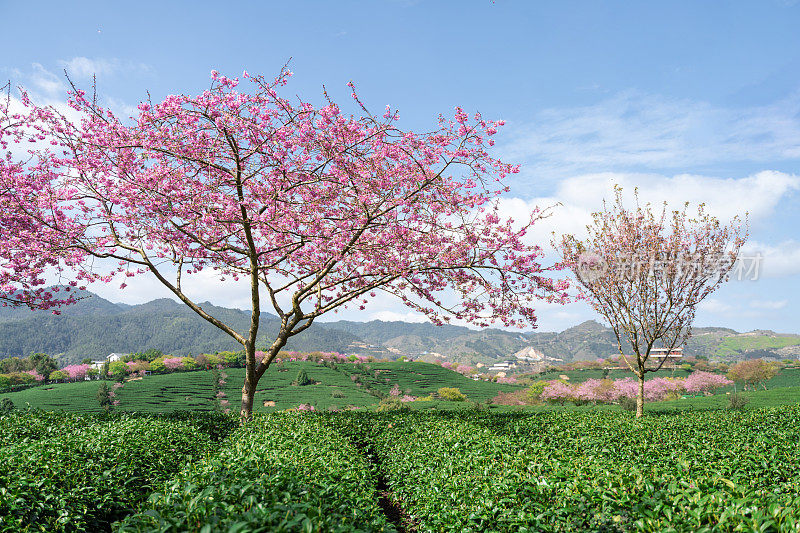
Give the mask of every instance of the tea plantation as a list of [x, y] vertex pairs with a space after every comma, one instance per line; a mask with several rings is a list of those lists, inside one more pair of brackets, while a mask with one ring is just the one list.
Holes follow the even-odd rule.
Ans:
[[741, 412], [719, 411], [652, 415], [637, 421], [627, 412], [561, 411], [498, 414], [469, 412], [287, 412], [256, 415], [252, 423], [240, 428], [233, 418], [211, 413], [173, 414], [89, 414], [18, 411], [0, 417], [0, 531], [225, 531], [230, 532], [313, 531], [800, 531], [800, 406], [785, 406]]
[[[351, 406], [363, 408], [379, 403], [376, 394], [388, 395], [393, 386], [416, 397], [428, 396], [442, 387], [457, 387], [472, 401], [483, 402], [502, 392], [517, 390], [516, 386], [473, 380], [453, 371], [434, 364], [411, 362], [324, 365], [309, 361], [295, 361], [273, 365], [260, 380], [255, 398], [255, 411], [268, 412], [295, 407], [302, 403], [312, 405], [318, 410]], [[126, 381], [124, 386], [115, 392], [119, 401], [118, 410], [153, 413], [170, 412], [177, 410], [210, 411], [215, 408], [212, 371], [195, 371], [147, 376], [141, 379]], [[0, 393], [0, 397], [9, 398], [19, 409], [28, 406], [34, 408], [83, 412], [96, 412], [100, 410], [96, 397], [98, 380], [40, 386], [9, 393]], [[227, 368], [223, 391], [234, 407], [241, 398], [241, 389], [244, 378], [244, 368]], [[313, 384], [299, 387], [292, 384], [300, 370], [305, 370]], [[439, 402], [419, 402], [418, 408], [431, 408]]]

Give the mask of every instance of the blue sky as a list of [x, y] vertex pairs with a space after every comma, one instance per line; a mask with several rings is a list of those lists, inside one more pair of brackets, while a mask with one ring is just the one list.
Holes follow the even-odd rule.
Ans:
[[[760, 280], [729, 283], [703, 304], [696, 325], [799, 332], [800, 240], [797, 233], [800, 178], [800, 6], [796, 1], [728, 2], [581, 2], [376, 0], [369, 2], [146, 2], [38, 2], [34, 5], [0, 1], [0, 77], [25, 86], [52, 102], [64, 98], [63, 68], [84, 87], [91, 73], [97, 73], [99, 93], [111, 107], [124, 114], [150, 91], [155, 100], [171, 93], [195, 93], [207, 87], [211, 68], [235, 77], [243, 70], [272, 75], [290, 58], [294, 76], [287, 89], [313, 101], [319, 101], [323, 83], [338, 101], [347, 98], [346, 82], [354, 80], [365, 103], [375, 110], [390, 104], [400, 110], [402, 127], [421, 131], [458, 105], [508, 122], [498, 138], [497, 154], [523, 165], [523, 172], [511, 182], [508, 209], [512, 214], [537, 205], [564, 204], [532, 237], [544, 239], [551, 231], [577, 231], [615, 182], [629, 189], [637, 185], [647, 200], [707, 202], [711, 211], [724, 219], [744, 210], [751, 212], [751, 237], [747, 252], [764, 255]], [[596, 316], [583, 305], [539, 306], [540, 330], [558, 330]], [[111, 300], [137, 302], [167, 295], [153, 282], [143, 280], [122, 292], [110, 287], [93, 287]], [[366, 313], [345, 312], [334, 318], [416, 318], [388, 298], [371, 303]], [[245, 306], [246, 298], [228, 287], [207, 285], [197, 288], [217, 304]]]

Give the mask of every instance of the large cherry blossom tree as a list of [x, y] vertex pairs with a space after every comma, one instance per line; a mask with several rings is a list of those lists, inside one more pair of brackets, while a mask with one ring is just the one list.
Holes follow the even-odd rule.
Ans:
[[[36, 289], [48, 271], [70, 276], [72, 286], [108, 281], [149, 272], [190, 309], [241, 343], [246, 353], [246, 375], [242, 391], [241, 419], [250, 418], [257, 382], [290, 337], [310, 327], [317, 317], [347, 305], [361, 307], [379, 291], [394, 295], [438, 324], [453, 317], [484, 326], [498, 320], [507, 327], [536, 323], [532, 304], [537, 298], [565, 302], [565, 282], [552, 280], [541, 263], [541, 250], [524, 242], [525, 231], [542, 214], [535, 212], [526, 221], [503, 220], [495, 199], [507, 189], [503, 179], [519, 170], [490, 156], [492, 137], [502, 124], [457, 109], [452, 120], [440, 116], [432, 132], [416, 133], [399, 129], [397, 113], [388, 107], [381, 118], [369, 113], [352, 88], [354, 104], [360, 116], [347, 115], [326, 95], [322, 106], [278, 95], [291, 73], [284, 69], [274, 81], [244, 73], [242, 82], [213, 73], [211, 88], [196, 96], [171, 95], [159, 103], [141, 102], [137, 116], [125, 122], [74, 86], [69, 98], [70, 118], [53, 106], [38, 106], [22, 91], [20, 113], [0, 108], [4, 119], [0, 142], [30, 147], [25, 158], [6, 156], [0, 169], [0, 256], [3, 268], [2, 288], [6, 296], [27, 305], [48, 307], [48, 298]], [[238, 332], [202, 307], [185, 291], [186, 277], [209, 269], [220, 278], [248, 281], [252, 318], [248, 331]], [[258, 355], [255, 346], [264, 301], [278, 314], [280, 326], [271, 345]], [[107, 271], [97, 267], [110, 262], [115, 266]]]
[[642, 417], [645, 397], [645, 375], [660, 370], [666, 359], [662, 357], [654, 364], [650, 361], [653, 348], [662, 348], [669, 352], [685, 343], [689, 337], [698, 304], [727, 280], [747, 235], [746, 225], [737, 217], [726, 225], [706, 212], [702, 203], [691, 216], [687, 204], [680, 210], [668, 211], [665, 203], [660, 211], [639, 203], [638, 191], [635, 195], [635, 205], [631, 210], [625, 207], [621, 188], [615, 186], [615, 201], [593, 215], [593, 223], [588, 226], [585, 239], [566, 234], [556, 244], [563, 256], [564, 264], [570, 267], [577, 278], [580, 294], [610, 325], [614, 332], [622, 359], [638, 378], [637, 417]]

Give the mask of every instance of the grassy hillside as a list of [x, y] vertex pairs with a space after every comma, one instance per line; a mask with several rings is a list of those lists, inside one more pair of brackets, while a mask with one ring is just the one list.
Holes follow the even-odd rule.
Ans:
[[[457, 387], [471, 400], [481, 402], [493, 397], [499, 392], [509, 392], [519, 387], [471, 380], [451, 370], [423, 362], [403, 363], [340, 364], [333, 368], [310, 362], [286, 362], [270, 368], [261, 379], [256, 394], [255, 411], [268, 412], [295, 407], [301, 404], [311, 404], [318, 410], [351, 406], [363, 408], [377, 404], [380, 399], [369, 390], [386, 395], [397, 384], [404, 393], [419, 397], [429, 395], [442, 387]], [[147, 376], [139, 380], [128, 381], [116, 393], [120, 403], [116, 410], [144, 412], [167, 412], [179, 410], [212, 411], [215, 405], [213, 391], [212, 374], [209, 370], [192, 372]], [[84, 412], [100, 411], [96, 397], [99, 381], [58, 384], [32, 388], [2, 395], [11, 399], [18, 408], [28, 405], [34, 408]], [[233, 410], [238, 408], [244, 376], [244, 369], [226, 369], [227, 377], [224, 389]], [[303, 386], [291, 385], [302, 368], [315, 384]], [[416, 402], [412, 407], [421, 409], [441, 406], [442, 402]], [[275, 402], [274, 406], [264, 403]]]
[[738, 336], [725, 338], [717, 347], [714, 355], [719, 358], [724, 359], [734, 358], [745, 352], [759, 350], [775, 350], [789, 346], [795, 346], [800, 345], [800, 336], [768, 336], [764, 335], [752, 336], [742, 336]]

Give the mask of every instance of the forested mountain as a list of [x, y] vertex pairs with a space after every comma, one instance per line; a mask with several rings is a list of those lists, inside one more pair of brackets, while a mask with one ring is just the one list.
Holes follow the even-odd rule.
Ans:
[[[115, 304], [87, 291], [79, 302], [64, 309], [60, 316], [48, 312], [0, 307], [0, 356], [25, 356], [37, 351], [57, 356], [63, 362], [75, 362], [86, 357], [99, 358], [113, 352], [129, 353], [152, 348], [176, 355], [195, 354], [242, 349], [236, 342], [183, 305], [168, 299], [161, 299], [138, 305]], [[467, 364], [488, 363], [510, 358], [521, 350], [531, 348], [547, 357], [567, 362], [609, 357], [617, 353], [617, 344], [612, 330], [594, 321], [588, 321], [560, 332], [536, 332], [522, 333], [490, 328], [479, 330], [454, 325], [435, 326], [429, 323], [385, 322], [376, 320], [368, 322], [340, 321], [315, 323], [311, 328], [291, 339], [286, 349], [308, 351], [318, 350], [373, 355], [383, 358], [406, 356], [432, 361], [438, 359]], [[685, 354], [728, 360], [757, 357], [796, 358], [800, 355], [800, 336], [763, 331], [741, 333], [725, 328], [698, 328], [686, 347]], [[201, 306], [244, 334], [249, 326], [250, 314], [243, 310], [218, 307], [206, 302]], [[262, 312], [258, 346], [268, 346], [278, 328], [277, 316]]]

